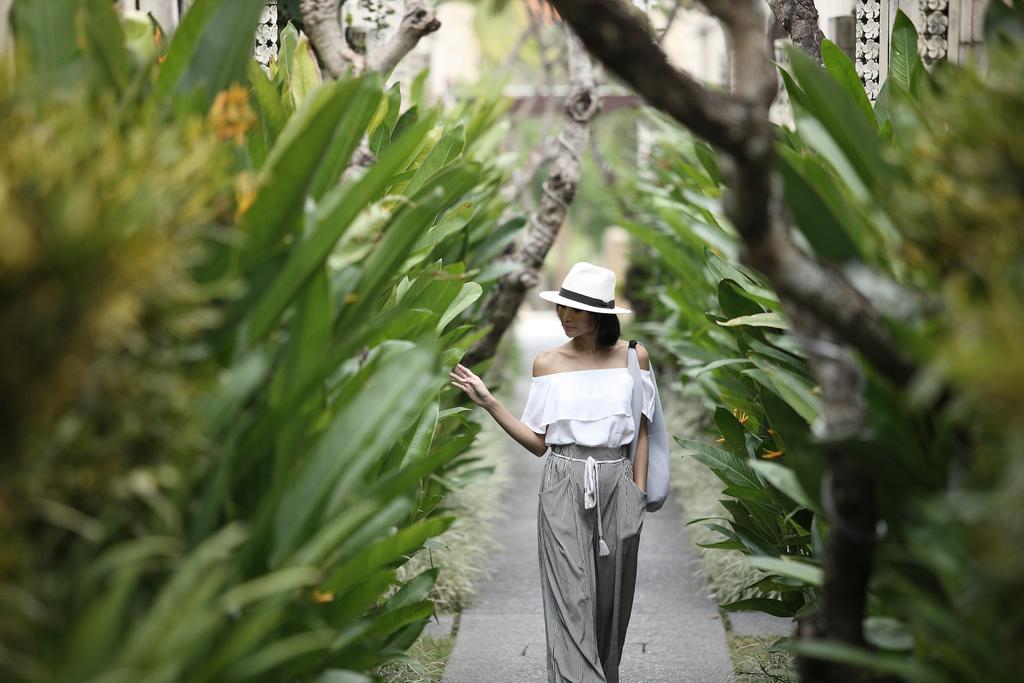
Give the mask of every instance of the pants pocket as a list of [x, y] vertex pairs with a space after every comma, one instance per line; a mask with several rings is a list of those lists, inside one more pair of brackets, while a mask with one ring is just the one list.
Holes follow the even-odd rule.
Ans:
[[639, 525], [642, 521], [645, 515], [647, 507], [647, 493], [634, 482], [632, 476], [632, 464], [627, 460], [621, 471], [622, 483], [625, 487], [627, 502], [627, 507], [631, 512], [630, 517]]
[[564, 463], [558, 463], [556, 458], [550, 458], [546, 463], [542, 473], [539, 495], [543, 495], [561, 488], [571, 478], [571, 470], [568, 462]]

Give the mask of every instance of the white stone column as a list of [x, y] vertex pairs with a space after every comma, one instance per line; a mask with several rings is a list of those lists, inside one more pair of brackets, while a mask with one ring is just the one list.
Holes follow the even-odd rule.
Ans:
[[436, 12], [442, 28], [420, 40], [428, 43], [430, 72], [428, 93], [433, 101], [440, 100], [449, 104], [454, 102], [452, 91], [456, 85], [476, 83], [480, 79], [481, 49], [474, 26], [477, 9], [475, 4], [463, 1], [439, 3]]
[[12, 37], [9, 17], [13, 0], [0, 0], [0, 58], [5, 56], [12, 46]]
[[[150, 13], [166, 34], [171, 34], [179, 22], [179, 9], [177, 0], [136, 0], [137, 9], [141, 11]], [[123, 2], [120, 4], [133, 4]]]

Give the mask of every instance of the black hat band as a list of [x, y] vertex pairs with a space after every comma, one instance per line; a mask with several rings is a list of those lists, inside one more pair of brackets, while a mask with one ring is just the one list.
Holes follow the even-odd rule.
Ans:
[[614, 299], [607, 301], [587, 296], [561, 287], [559, 291], [559, 295], [565, 298], [591, 306], [612, 309], [616, 308]]

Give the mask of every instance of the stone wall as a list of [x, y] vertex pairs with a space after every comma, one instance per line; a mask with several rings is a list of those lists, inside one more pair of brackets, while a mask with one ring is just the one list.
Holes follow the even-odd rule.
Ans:
[[856, 0], [857, 44], [856, 58], [857, 68], [870, 98], [874, 100], [888, 71], [890, 50], [889, 37], [898, 10], [902, 10], [913, 22], [919, 34], [919, 50], [926, 65], [930, 66], [940, 60], [947, 59], [961, 63], [980, 56], [978, 48], [983, 38], [983, 19], [988, 0]]

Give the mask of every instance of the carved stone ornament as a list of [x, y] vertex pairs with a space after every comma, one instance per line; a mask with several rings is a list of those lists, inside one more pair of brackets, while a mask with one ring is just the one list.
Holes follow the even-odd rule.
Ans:
[[881, 82], [880, 64], [881, 58], [881, 18], [882, 9], [880, 0], [856, 0], [856, 56], [855, 65], [870, 100], [874, 101], [877, 96]]
[[931, 66], [936, 62], [947, 57], [949, 45], [949, 27], [950, 21], [948, 0], [920, 0], [920, 9], [924, 24], [919, 43], [919, 51], [926, 66]]
[[254, 57], [264, 70], [268, 72], [271, 60], [277, 57], [279, 44], [278, 21], [278, 0], [268, 0], [262, 11], [256, 31], [254, 47]]

